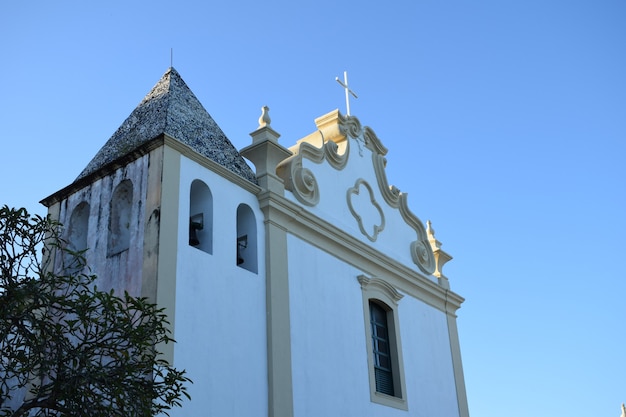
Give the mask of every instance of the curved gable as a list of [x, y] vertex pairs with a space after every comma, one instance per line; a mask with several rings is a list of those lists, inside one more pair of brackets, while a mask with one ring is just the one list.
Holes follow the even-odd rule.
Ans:
[[435, 260], [424, 224], [408, 207], [407, 195], [388, 183], [385, 171], [387, 150], [371, 128], [362, 126], [356, 117], [343, 115], [337, 109], [315, 120], [318, 130], [297, 142], [290, 150], [294, 154], [278, 165], [277, 173], [283, 180], [286, 188], [298, 202], [307, 207], [320, 216], [328, 217], [347, 226], [380, 250], [392, 252], [398, 250], [424, 273], [430, 275], [435, 271]]

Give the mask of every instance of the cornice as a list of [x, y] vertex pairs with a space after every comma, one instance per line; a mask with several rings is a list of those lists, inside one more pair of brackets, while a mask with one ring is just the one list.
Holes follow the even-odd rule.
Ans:
[[454, 315], [455, 311], [460, 307], [464, 299], [455, 293], [443, 288], [421, 273], [398, 262], [337, 227], [313, 214], [298, 204], [275, 193], [264, 191], [258, 195], [261, 209], [265, 215], [266, 222], [271, 222], [291, 234], [361, 270], [365, 274], [383, 279], [403, 293], [408, 294], [448, 314]]
[[254, 194], [258, 194], [261, 190], [261, 187], [243, 178], [221, 165], [198, 153], [188, 146], [166, 134], [161, 134], [148, 142], [92, 173], [84, 177], [78, 179], [69, 185], [40, 201], [44, 206], [49, 207], [53, 204], [60, 201], [79, 190], [92, 183], [111, 174], [118, 169], [127, 165], [134, 160], [138, 159], [161, 146], [166, 145], [188, 158], [209, 169], [233, 183]]
[[167, 135], [164, 135], [164, 144], [177, 151], [182, 155], [208, 169], [236, 185], [254, 194], [259, 194], [263, 188], [249, 181], [210, 159], [198, 153], [186, 145], [175, 139]]
[[135, 149], [95, 171], [83, 177], [78, 178], [74, 182], [40, 201], [44, 206], [49, 207], [53, 204], [61, 201], [69, 196], [102, 178], [106, 177], [120, 168], [125, 166], [149, 153], [153, 150], [163, 145], [164, 135], [161, 134], [150, 141]]
[[364, 275], [358, 275], [357, 279], [363, 289], [376, 288], [387, 294], [388, 297], [397, 305], [399, 300], [403, 299], [403, 295], [396, 290], [396, 288], [391, 285], [386, 281], [375, 277], [368, 277]]

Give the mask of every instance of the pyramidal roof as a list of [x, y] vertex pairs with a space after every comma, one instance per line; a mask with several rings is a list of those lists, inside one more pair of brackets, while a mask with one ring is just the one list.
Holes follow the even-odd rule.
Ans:
[[167, 135], [181, 142], [200, 154], [221, 165], [240, 176], [252, 182], [257, 183], [255, 174], [226, 136], [189, 88], [174, 67], [169, 69], [100, 150], [78, 177], [77, 180], [84, 178], [117, 160], [133, 152], [138, 148], [163, 134]]

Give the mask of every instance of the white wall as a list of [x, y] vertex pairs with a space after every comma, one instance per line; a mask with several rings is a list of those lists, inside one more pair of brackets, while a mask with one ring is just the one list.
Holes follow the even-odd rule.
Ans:
[[403, 347], [405, 374], [410, 414], [416, 416], [449, 417], [458, 416], [458, 407], [446, 317], [444, 313], [431, 307], [420, 301], [407, 295], [399, 302], [400, 327]]
[[408, 405], [408, 412], [370, 402], [367, 351], [371, 346], [365, 335], [362, 291], [357, 276], [368, 272], [359, 270], [289, 234], [289, 258], [293, 385], [294, 389], [294, 416], [299, 417], [328, 416], [401, 416], [452, 417], [458, 415], [455, 388], [445, 314], [406, 294], [399, 302], [398, 308]]
[[[259, 210], [256, 197], [183, 156], [181, 163], [181, 169], [175, 327], [176, 346], [174, 360], [176, 367], [187, 369], [188, 375], [194, 382], [189, 391], [193, 399], [172, 415], [223, 416], [267, 416], [267, 371], [265, 303], [264, 245], [258, 247], [258, 274], [236, 266], [236, 252], [237, 208], [240, 203], [246, 203], [255, 213], [259, 243], [264, 241], [263, 216]], [[208, 185], [213, 196], [213, 253], [209, 254], [188, 245], [189, 205], [189, 191], [193, 179], [200, 179]]]

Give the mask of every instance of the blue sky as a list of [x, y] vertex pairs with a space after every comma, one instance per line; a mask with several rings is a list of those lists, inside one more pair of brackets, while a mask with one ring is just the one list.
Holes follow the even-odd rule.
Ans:
[[409, 194], [409, 206], [424, 221], [431, 218], [437, 237], [454, 259], [444, 268], [454, 290], [466, 298], [458, 319], [470, 412], [473, 417], [618, 416], [626, 395], [626, 185], [626, 2], [614, 0], [437, 1], [415, 0], [381, 2], [343, 1], [270, 1], [199, 2], [5, 2], [0, 8], [0, 76], [4, 84], [0, 98], [0, 204], [27, 207], [31, 212], [46, 213], [37, 201], [71, 183], [170, 65], [170, 48], [174, 48], [174, 66], [238, 149], [248, 144], [263, 105], [271, 107], [272, 124], [286, 146], [315, 129], [314, 118], [338, 107], [345, 112], [344, 94], [334, 78], [348, 71], [350, 84], [360, 97], [350, 103], [353, 116], [372, 128], [388, 148], [388, 181]]

